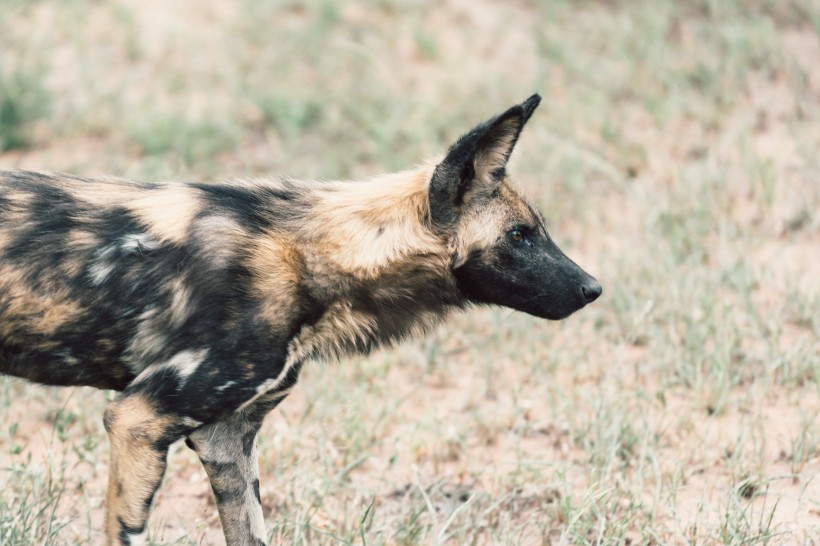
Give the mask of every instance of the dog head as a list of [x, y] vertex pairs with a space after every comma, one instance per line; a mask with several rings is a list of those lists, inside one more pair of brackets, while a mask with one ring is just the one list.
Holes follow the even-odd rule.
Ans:
[[564, 318], [598, 298], [603, 291], [599, 283], [565, 255], [548, 234], [542, 215], [519, 193], [506, 171], [507, 163], [524, 126], [540, 102], [539, 95], [534, 95], [524, 102], [481, 124], [465, 134], [450, 148], [445, 158], [435, 168], [429, 187], [430, 218], [433, 226], [447, 237], [452, 251], [451, 268], [461, 292], [470, 302], [505, 306], [539, 317], [556, 320]]

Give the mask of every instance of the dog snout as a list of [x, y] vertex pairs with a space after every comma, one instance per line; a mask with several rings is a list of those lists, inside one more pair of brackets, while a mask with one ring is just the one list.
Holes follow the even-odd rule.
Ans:
[[594, 301], [602, 294], [602, 288], [596, 279], [590, 277], [587, 281], [582, 284], [580, 290], [586, 304], [592, 303]]

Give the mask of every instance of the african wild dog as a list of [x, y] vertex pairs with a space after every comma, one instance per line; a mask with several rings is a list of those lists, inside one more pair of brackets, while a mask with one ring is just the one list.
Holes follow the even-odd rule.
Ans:
[[144, 538], [149, 509], [164, 472], [169, 445], [181, 438], [198, 454], [210, 478], [228, 545], [267, 543], [258, 486], [255, 438], [263, 418], [291, 391], [306, 360], [368, 352], [430, 327], [452, 310], [479, 304], [502, 305], [548, 319], [562, 319], [600, 296], [601, 286], [561, 252], [548, 235], [541, 215], [518, 194], [504, 167], [522, 129], [541, 99], [536, 95], [463, 135], [441, 160], [416, 169], [360, 182], [307, 182], [284, 179], [213, 184], [185, 183], [149, 184], [17, 171], [0, 171], [0, 372], [52, 385], [89, 385], [122, 392], [105, 407], [104, 424], [112, 446], [105, 522], [108, 544], [137, 544]]

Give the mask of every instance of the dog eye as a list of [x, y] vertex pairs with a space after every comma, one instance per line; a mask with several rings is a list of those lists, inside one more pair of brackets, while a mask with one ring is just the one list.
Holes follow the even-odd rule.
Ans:
[[510, 232], [510, 237], [513, 241], [517, 243], [523, 241], [524, 237], [523, 233], [519, 230], [515, 229]]

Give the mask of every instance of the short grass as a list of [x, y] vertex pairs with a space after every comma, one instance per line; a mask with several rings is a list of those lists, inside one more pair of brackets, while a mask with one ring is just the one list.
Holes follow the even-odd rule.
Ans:
[[[505, 310], [483, 310], [454, 318], [431, 335], [367, 359], [309, 366], [296, 393], [268, 419], [260, 439], [262, 492], [272, 544], [820, 544], [820, 154], [820, 5], [812, 0], [667, 0], [533, 1], [261, 0], [198, 2], [41, 0], [0, 3], [0, 166], [162, 179], [211, 179], [281, 174], [309, 178], [362, 177], [411, 165], [437, 153], [473, 124], [538, 91], [545, 98], [516, 151], [514, 171], [547, 216], [556, 241], [604, 284], [604, 298], [563, 323], [547, 323]], [[88, 389], [56, 390], [0, 378], [0, 545], [93, 543], [99, 541], [108, 451], [100, 416], [108, 394]], [[219, 526], [204, 474], [187, 447], [176, 446], [151, 524], [153, 544], [219, 544]]]

